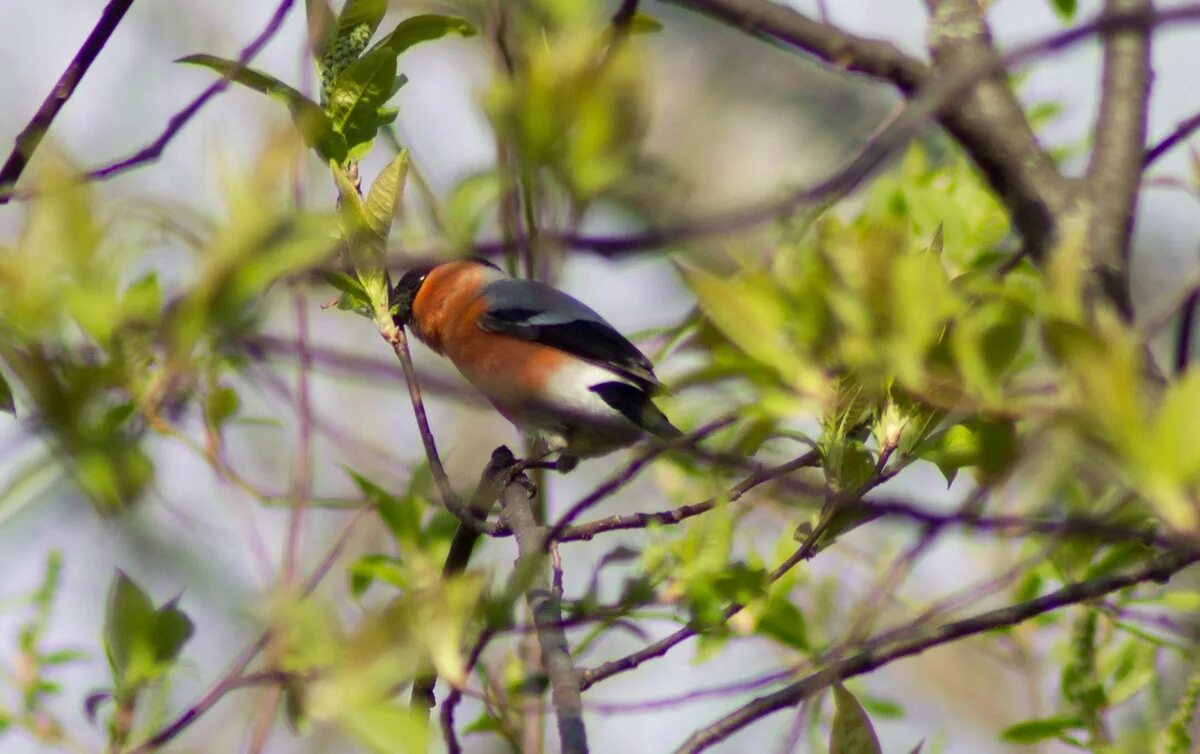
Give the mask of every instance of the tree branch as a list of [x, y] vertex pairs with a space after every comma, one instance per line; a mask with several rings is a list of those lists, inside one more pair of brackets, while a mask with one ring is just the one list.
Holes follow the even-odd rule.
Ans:
[[610, 496], [634, 478], [640, 471], [665, 452], [673, 448], [690, 449], [701, 439], [733, 423], [737, 417], [727, 416], [711, 422], [673, 442], [657, 444], [626, 465], [611, 477], [573, 505], [553, 526], [547, 534], [547, 544], [557, 542], [570, 527], [572, 522], [588, 509]]
[[[272, 633], [269, 629], [261, 634], [236, 657], [224, 674], [196, 701], [170, 722], [143, 742], [129, 750], [126, 754], [150, 754], [171, 741], [221, 700], [227, 692], [243, 686], [244, 671], [271, 642]], [[327, 574], [341, 554], [353, 530], [365, 515], [368, 509], [362, 509], [351, 516], [320, 563], [316, 566], [302, 584], [302, 596], [308, 596]]]
[[769, 0], [666, 0], [671, 3], [696, 11], [753, 35], [766, 37], [812, 55], [840, 69], [891, 83], [905, 93], [911, 93], [924, 84], [931, 74], [929, 66], [922, 61], [906, 54], [890, 43], [850, 34], [833, 25], [813, 20], [794, 9]]
[[[1132, 317], [1129, 283], [1129, 245], [1145, 153], [1147, 107], [1150, 88], [1150, 28], [1127, 28], [1107, 32], [1104, 43], [1101, 97], [1093, 142], [1093, 149], [1086, 173], [1086, 193], [1088, 204], [1089, 252], [1098, 269], [1099, 281], [1106, 295], [1128, 319]], [[1153, 13], [1153, 0], [1105, 0], [1105, 15], [1127, 13]]]
[[1160, 158], [1184, 140], [1200, 129], [1200, 111], [1179, 123], [1173, 131], [1146, 151], [1143, 161], [1143, 170], [1147, 169]]
[[[1014, 225], [1024, 238], [1027, 251], [1034, 259], [1039, 259], [1052, 241], [1056, 217], [1065, 210], [1070, 201], [1069, 187], [1047, 152], [1040, 145], [1003, 69], [994, 70], [944, 109], [939, 118], [942, 125], [976, 164], [993, 190], [1010, 211]], [[995, 59], [997, 55], [983, 11], [977, 0], [938, 0], [931, 3], [931, 49], [938, 74], [966, 65], [971, 66]]]
[[[166, 127], [154, 141], [128, 156], [112, 163], [88, 171], [84, 177], [87, 181], [105, 180], [128, 171], [132, 168], [158, 160], [169, 144], [182, 129], [200, 110], [208, 101], [228, 88], [235, 73], [250, 62], [277, 33], [295, 0], [282, 0], [263, 29], [237, 56], [238, 68], [232, 69], [204, 90], [186, 106], [169, 119]], [[15, 198], [29, 198], [34, 194], [0, 186], [0, 204]]]
[[562, 753], [567, 754], [586, 754], [588, 746], [582, 714], [582, 700], [578, 674], [574, 666], [563, 627], [560, 602], [553, 592], [545, 567], [546, 529], [537, 524], [526, 488], [514, 482], [506, 487], [502, 496], [502, 518], [513, 530], [518, 549], [517, 573], [533, 573], [530, 584], [526, 589], [527, 600], [534, 619], [543, 662], [550, 679], [552, 701], [557, 717]]
[[892, 662], [959, 639], [1003, 627], [1015, 625], [1042, 614], [1093, 599], [1147, 581], [1166, 582], [1175, 574], [1200, 561], [1200, 551], [1165, 554], [1128, 573], [1101, 577], [1069, 585], [1041, 597], [927, 630], [918, 630], [907, 636], [876, 644], [869, 641], [860, 652], [833, 663], [801, 680], [770, 694], [755, 699], [691, 736], [676, 750], [676, 754], [696, 754], [723, 740], [744, 727], [772, 713], [794, 705], [835, 683], [867, 673]]
[[[501, 525], [480, 516], [477, 511], [465, 504], [454, 491], [440, 459], [436, 446], [436, 442], [429, 424], [416, 374], [408, 348], [403, 328], [396, 326], [381, 334], [392, 347], [400, 362], [405, 375], [417, 425], [432, 473], [444, 503], [448, 510], [457, 517], [462, 524], [476, 533], [498, 536], [502, 531]], [[477, 494], [487, 496], [487, 490], [481, 490]], [[495, 500], [496, 495], [492, 495], [490, 499]]]
[[[25, 128], [17, 136], [14, 147], [0, 170], [0, 189], [9, 189], [18, 181], [29, 161], [60, 111], [71, 96], [132, 5], [135, 0], [111, 0], [104, 9], [98, 22], [70, 62]], [[0, 194], [0, 206], [8, 201], [10, 197]]]
[[[653, 524], [671, 525], [713, 509], [717, 503], [717, 497], [702, 502], [683, 506], [666, 511], [613, 516], [574, 526], [568, 526], [562, 529], [555, 541], [563, 542], [589, 540], [598, 534], [610, 531], [626, 529], [644, 529]], [[721, 500], [735, 502], [752, 489], [805, 467], [816, 467], [819, 463], [819, 454], [815, 451], [810, 451], [793, 460], [770, 469], [755, 472], [732, 488]]]

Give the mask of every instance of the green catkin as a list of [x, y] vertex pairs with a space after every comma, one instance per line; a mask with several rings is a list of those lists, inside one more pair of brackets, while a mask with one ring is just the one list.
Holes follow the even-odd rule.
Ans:
[[1158, 754], [1191, 754], [1193, 750], [1190, 729], [1197, 706], [1200, 702], [1200, 670], [1197, 670], [1191, 677], [1185, 690], [1170, 720], [1160, 736], [1157, 748]]
[[1064, 699], [1071, 703], [1082, 722], [1091, 734], [1094, 744], [1106, 743], [1106, 737], [1100, 714], [1107, 705], [1105, 690], [1098, 676], [1096, 666], [1096, 637], [1098, 621], [1098, 611], [1093, 608], [1086, 608], [1072, 627], [1070, 657], [1062, 672], [1061, 688]]
[[362, 23], [357, 25], [346, 34], [338, 34], [331, 39], [323, 55], [320, 68], [322, 93], [327, 100], [339, 75], [360, 56], [367, 47], [374, 32], [370, 24]]

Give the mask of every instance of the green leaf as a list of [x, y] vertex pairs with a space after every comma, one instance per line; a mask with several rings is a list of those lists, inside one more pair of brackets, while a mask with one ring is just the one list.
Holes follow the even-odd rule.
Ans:
[[1081, 726], [1081, 722], [1077, 717], [1061, 716], [1028, 720], [1009, 727], [1000, 733], [1000, 738], [1008, 743], [1025, 744], [1035, 743], [1051, 738], [1055, 738]]
[[383, 701], [349, 710], [339, 722], [368, 750], [382, 754], [425, 754], [429, 749], [427, 715], [400, 704]]
[[833, 688], [835, 711], [830, 740], [830, 754], [882, 754], [882, 750], [875, 732], [868, 716], [856, 699], [842, 684], [838, 683]]
[[154, 608], [148, 596], [122, 572], [118, 571], [109, 593], [104, 632], [105, 648], [113, 674], [114, 686], [120, 691], [132, 691], [163, 676], [176, 661], [180, 652], [193, 633], [193, 622], [176, 606], [176, 600], [171, 600], [158, 610]]
[[294, 123], [307, 144], [316, 150], [324, 160], [345, 161], [346, 147], [344, 137], [334, 131], [330, 118], [321, 107], [294, 88], [263, 72], [239, 65], [236, 61], [205, 54], [196, 54], [180, 58], [176, 62], [206, 67], [230, 78], [240, 84], [283, 103], [288, 107]]
[[162, 304], [162, 291], [156, 272], [150, 272], [132, 283], [123, 293], [121, 303], [122, 318], [127, 321], [132, 320], [143, 322], [153, 321], [160, 315]]
[[459, 181], [451, 191], [445, 203], [444, 212], [448, 231], [457, 242], [464, 244], [473, 241], [485, 214], [489, 208], [497, 204], [501, 195], [501, 180], [495, 171], [487, 170], [469, 176]]
[[378, 236], [386, 241], [403, 195], [403, 190], [408, 168], [408, 152], [402, 150], [380, 174], [372, 185], [366, 199], [365, 207], [371, 230]]
[[118, 570], [116, 578], [110, 589], [104, 631], [105, 647], [114, 678], [119, 683], [138, 664], [146, 662], [146, 658], [138, 656], [149, 649], [144, 643], [144, 637], [153, 628], [154, 610], [148, 596], [123, 572]]
[[383, 48], [371, 51], [347, 67], [336, 79], [329, 96], [329, 116], [333, 129], [344, 136], [349, 150], [372, 140], [380, 127], [396, 117], [385, 112], [381, 117], [380, 111], [390, 97], [396, 80], [396, 57]]
[[346, 469], [367, 500], [377, 509], [381, 517], [399, 543], [403, 545], [415, 544], [421, 541], [423, 515], [426, 508], [424, 499], [419, 495], [410, 493], [400, 497], [391, 494], [375, 483], [353, 470]]
[[14, 397], [10, 386], [2, 373], [0, 373], [0, 412], [8, 413], [15, 416], [16, 412]]
[[1070, 22], [1074, 20], [1077, 9], [1077, 0], [1050, 0], [1051, 6], [1055, 13], [1062, 22]]
[[237, 413], [240, 407], [240, 397], [234, 389], [227, 386], [218, 386], [209, 393], [205, 402], [205, 415], [209, 424], [216, 428], [220, 427]]
[[456, 17], [433, 14], [421, 14], [404, 19], [387, 35], [372, 48], [372, 52], [385, 47], [395, 58], [412, 47], [423, 42], [435, 40], [451, 34], [456, 34], [465, 38], [473, 36], [478, 33], [475, 27], [467, 21]]
[[657, 33], [663, 29], [663, 24], [651, 16], [641, 11], [637, 11], [634, 15], [630, 22], [628, 29], [629, 33], [638, 34]]
[[182, 649], [191, 637], [194, 630], [193, 624], [189, 617], [177, 607], [178, 597], [167, 602], [157, 611], [155, 628], [151, 640], [156, 662], [160, 665], [169, 665], [176, 662]]
[[336, 164], [330, 163], [341, 197], [343, 231], [351, 261], [376, 317], [384, 317], [389, 309], [389, 296], [385, 264], [386, 245], [396, 207], [401, 199], [407, 168], [407, 151], [402, 151], [381, 173], [364, 201], [346, 175]]
[[315, 276], [341, 292], [337, 305], [338, 309], [364, 312], [370, 317], [370, 300], [365, 290], [358, 280], [340, 272], [325, 270], [317, 270]]
[[348, 567], [349, 587], [352, 598], [359, 599], [372, 583], [380, 581], [402, 588], [407, 587], [409, 580], [405, 574], [403, 562], [396, 558], [379, 554], [363, 556]]
[[336, 38], [340, 38], [351, 32], [361, 25], [366, 25], [372, 35], [378, 27], [387, 11], [387, 0], [347, 0], [337, 19]]
[[906, 713], [904, 707], [897, 702], [885, 698], [863, 695], [859, 700], [861, 704], [873, 717], [878, 718], [898, 719], [905, 717]]

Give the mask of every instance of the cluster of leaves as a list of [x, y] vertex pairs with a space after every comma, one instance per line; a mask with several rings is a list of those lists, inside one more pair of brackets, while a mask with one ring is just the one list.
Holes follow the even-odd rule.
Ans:
[[368, 49], [387, 11], [387, 0], [349, 0], [335, 18], [326, 0], [320, 0], [310, 6], [310, 37], [313, 41], [313, 56], [321, 77], [321, 96], [319, 104], [273, 76], [229, 60], [205, 54], [190, 55], [177, 61], [207, 67], [243, 85], [283, 103], [288, 108], [299, 131], [323, 161], [331, 161], [343, 166], [358, 161], [368, 153], [380, 128], [394, 122], [399, 109], [387, 104], [408, 80], [406, 76], [397, 74], [397, 58], [415, 45], [451, 34], [471, 36], [476, 33], [474, 26], [460, 18], [431, 14], [408, 17]]
[[[875, 182], [858, 207], [824, 215], [769, 259], [728, 278], [702, 269], [683, 270], [705, 317], [695, 341], [705, 360], [688, 379], [700, 383], [733, 381], [749, 412], [767, 427], [759, 438], [775, 437], [805, 414], [820, 416], [820, 433], [815, 439], [829, 491], [846, 495], [860, 489], [886, 461], [894, 468], [917, 461], [933, 462], [950, 481], [963, 468], [982, 486], [1001, 486], [1019, 470], [1028, 512], [1099, 516], [1148, 534], [1165, 524], [1187, 532], [1196, 529], [1200, 469], [1193, 437], [1200, 428], [1199, 372], [1187, 371], [1157, 393], [1148, 374], [1142, 335], [1089, 296], [1081, 229], [1068, 230], [1042, 273], [1024, 261], [1012, 266], [1006, 216], [964, 160], [917, 145], [895, 171]], [[1185, 649], [1120, 617], [1122, 611], [1189, 601], [1188, 595], [1168, 591], [1151, 600], [1130, 589], [1116, 596], [1105, 612], [1085, 607], [1071, 632], [1061, 688], [1063, 714], [1018, 725], [1004, 733], [1008, 740], [1027, 742], [1053, 737], [1087, 747], [1107, 744], [1105, 715], [1155, 682], [1157, 659]], [[667, 564], [697, 621], [729, 601], [770, 600], [763, 569], [732, 561], [727, 522], [712, 514], [679, 538], [666, 540], [650, 560]], [[1114, 573], [1153, 556], [1154, 549], [1141, 543], [1109, 544], [1098, 538], [1029, 543], [1049, 556], [1022, 581], [1016, 598], [1030, 600], [1048, 586]], [[801, 653], [808, 649], [795, 638], [771, 636]], [[732, 578], [739, 588], [715, 596], [708, 593]]]
[[336, 220], [331, 214], [300, 213], [288, 205], [286, 177], [297, 146], [288, 138], [273, 140], [244, 177], [230, 177], [226, 185], [227, 215], [201, 233], [180, 232], [194, 247], [196, 260], [183, 285], [165, 291], [154, 265], [132, 252], [150, 239], [143, 216], [119, 214], [94, 202], [92, 194], [62, 163], [50, 161], [28, 213], [23, 233], [14, 246], [0, 249], [0, 358], [30, 416], [49, 441], [54, 453], [37, 463], [65, 463], [79, 484], [101, 511], [115, 512], [139, 495], [153, 479], [153, 469], [142, 444], [148, 429], [171, 434], [174, 420], [201, 393], [210, 430], [214, 431], [237, 410], [237, 398], [220, 380], [238, 362], [239, 342], [255, 324], [266, 290], [278, 281], [298, 274], [327, 258], [335, 246]]
[[[629, 170], [637, 154], [646, 119], [642, 99], [642, 77], [636, 48], [624, 43], [624, 33], [615, 31], [597, 12], [597, 4], [540, 0], [534, 13], [518, 15], [510, 70], [503, 71], [486, 98], [485, 106], [500, 137], [515, 153], [519, 173], [528, 180], [541, 171], [547, 171], [578, 206], [608, 190]], [[657, 24], [640, 13], [631, 23], [630, 32], [653, 31]]]
[[427, 752], [428, 744], [427, 718], [396, 698], [395, 689], [430, 667], [451, 681], [462, 682], [462, 649], [480, 608], [484, 583], [480, 574], [470, 573], [444, 578], [440, 569], [457, 523], [451, 514], [430, 501], [431, 476], [418, 468], [404, 493], [396, 496], [359, 473], [349, 472], [365, 498], [377, 510], [393, 539], [395, 553], [372, 553], [356, 559], [347, 569], [351, 596], [365, 608], [362, 619], [347, 627], [330, 606], [313, 599], [284, 602], [274, 610], [273, 623], [283, 643], [285, 656], [281, 667], [293, 678], [286, 687], [288, 720], [295, 729], [306, 730], [314, 723], [335, 724], [372, 751]]

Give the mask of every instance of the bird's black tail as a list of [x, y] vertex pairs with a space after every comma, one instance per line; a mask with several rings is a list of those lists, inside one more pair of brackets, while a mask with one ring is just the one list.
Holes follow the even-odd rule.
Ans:
[[598, 394], [606, 403], [652, 435], [665, 440], [674, 439], [684, 434], [671, 423], [667, 417], [655, 406], [647, 392], [629, 383], [613, 381], [590, 386], [590, 390]]

